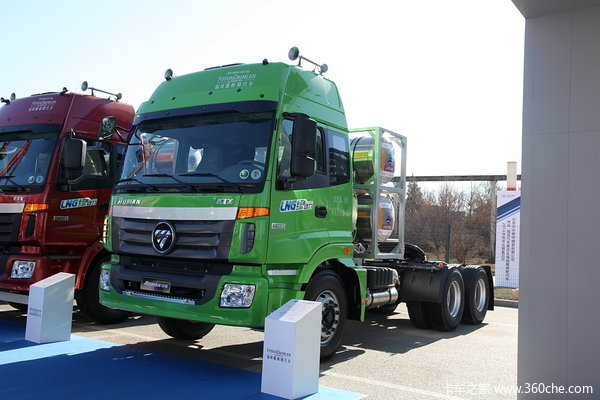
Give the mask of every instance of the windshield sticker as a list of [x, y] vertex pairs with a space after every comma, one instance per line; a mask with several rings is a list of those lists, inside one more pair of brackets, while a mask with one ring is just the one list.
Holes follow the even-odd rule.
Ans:
[[255, 180], [256, 180], [260, 179], [261, 175], [262, 175], [260, 170], [258, 169], [254, 169], [251, 173], [251, 178]]
[[43, 182], [44, 178], [42, 175], [40, 175], [35, 178], [36, 183], [41, 184]]
[[246, 179], [250, 176], [250, 172], [246, 169], [244, 169], [240, 172], [239, 176], [240, 178], [245, 180]]
[[280, 212], [291, 212], [309, 210], [313, 209], [313, 202], [305, 199], [297, 199], [293, 200], [285, 200], [281, 201], [280, 208]]
[[60, 209], [68, 209], [86, 207], [93, 206], [97, 205], [97, 199], [83, 198], [80, 198], [76, 199], [62, 200], [60, 204]]
[[253, 86], [256, 78], [256, 74], [250, 73], [250, 70], [238, 70], [229, 72], [224, 76], [219, 76], [215, 85], [215, 90], [221, 89], [249, 87]]
[[53, 97], [42, 97], [38, 99], [33, 101], [32, 101], [31, 105], [28, 111], [30, 112], [37, 111], [49, 111], [53, 109], [57, 102], [57, 100]]
[[32, 176], [29, 176], [27, 180], [29, 182], [27, 183], [33, 184], [35, 181], [35, 176], [31, 175]]

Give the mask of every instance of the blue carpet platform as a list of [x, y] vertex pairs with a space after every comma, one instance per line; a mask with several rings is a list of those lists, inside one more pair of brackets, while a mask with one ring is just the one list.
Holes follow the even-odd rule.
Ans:
[[[121, 399], [142, 398], [151, 400], [194, 399], [268, 400], [281, 398], [260, 393], [261, 375], [246, 371], [208, 363], [85, 338], [72, 335], [71, 341], [39, 345], [25, 340], [25, 325], [0, 320], [0, 399]], [[319, 386], [319, 393], [302, 398], [312, 400], [332, 399], [337, 400], [353, 400], [365, 397], [360, 394]]]

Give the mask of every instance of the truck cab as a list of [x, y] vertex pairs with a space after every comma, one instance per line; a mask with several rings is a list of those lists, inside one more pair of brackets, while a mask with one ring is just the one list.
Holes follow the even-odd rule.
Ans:
[[109, 99], [70, 93], [66, 89], [56, 93], [46, 93], [18, 99], [6, 100], [0, 110], [0, 299], [15, 300], [10, 303], [20, 309], [25, 309], [30, 285], [59, 272], [76, 274], [76, 297], [81, 310], [98, 322], [115, 322], [127, 317], [127, 313], [117, 310], [111, 310], [98, 303], [97, 285], [100, 262], [108, 257], [101, 244], [103, 218], [107, 211], [114, 182], [126, 147], [124, 141], [116, 138], [100, 141], [98, 135], [101, 119], [108, 115], [114, 116], [122, 128], [130, 128], [134, 112], [132, 106]]

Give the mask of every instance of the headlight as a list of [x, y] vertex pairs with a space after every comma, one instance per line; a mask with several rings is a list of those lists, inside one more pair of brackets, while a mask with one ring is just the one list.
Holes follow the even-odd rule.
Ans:
[[255, 290], [255, 285], [231, 284], [225, 284], [225, 285], [221, 294], [220, 303], [220, 307], [233, 308], [247, 308], [251, 306], [253, 301]]
[[22, 279], [30, 279], [33, 274], [35, 269], [36, 263], [35, 261], [26, 261], [18, 260], [13, 262], [11, 274], [11, 278]]
[[110, 291], [110, 283], [109, 285], [110, 277], [110, 272], [109, 270], [101, 269], [100, 273], [99, 282], [99, 288], [102, 290], [106, 291]]
[[103, 228], [102, 240], [104, 247], [107, 251], [112, 251], [111, 233], [111, 219], [107, 214], [104, 219]]

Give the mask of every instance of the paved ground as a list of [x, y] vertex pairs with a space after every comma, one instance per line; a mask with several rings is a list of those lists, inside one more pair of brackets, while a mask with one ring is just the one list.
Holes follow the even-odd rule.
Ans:
[[[449, 333], [415, 329], [408, 319], [406, 308], [402, 305], [394, 315], [387, 317], [369, 313], [365, 323], [352, 322], [347, 324], [344, 345], [332, 359], [321, 365], [321, 385], [367, 394], [369, 399], [471, 399], [516, 399], [516, 395], [508, 393], [516, 386], [517, 342], [517, 308], [497, 307], [495, 311], [489, 312], [485, 322], [479, 326], [462, 325], [454, 332]], [[122, 324], [107, 326], [96, 325], [75, 311], [72, 333], [82, 336], [235, 367], [260, 373], [261, 365], [263, 333], [257, 330], [218, 326], [201, 341], [184, 341], [172, 339], [163, 333], [150, 316], [137, 316]], [[0, 304], [0, 319], [25, 322], [25, 315], [4, 304]]]

